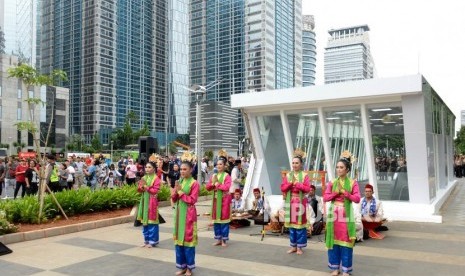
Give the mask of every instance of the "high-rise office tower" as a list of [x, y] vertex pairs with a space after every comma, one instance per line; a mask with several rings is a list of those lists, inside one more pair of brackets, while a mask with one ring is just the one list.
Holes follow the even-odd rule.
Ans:
[[168, 73], [167, 83], [168, 91], [168, 112], [167, 121], [168, 129], [167, 134], [170, 135], [169, 140], [175, 139], [178, 134], [187, 134], [189, 130], [189, 99], [187, 87], [189, 86], [189, 0], [169, 0], [168, 5], [167, 51]]
[[35, 66], [37, 59], [37, 48], [38, 18], [39, 20], [38, 11], [39, 0], [0, 0], [0, 26], [5, 36], [5, 53], [17, 56], [21, 61]]
[[[138, 119], [131, 123], [134, 128], [141, 128], [146, 121], [151, 130], [165, 126], [164, 115], [166, 111], [165, 105], [166, 85], [157, 75], [159, 69], [163, 75], [167, 72], [165, 68], [155, 69], [156, 80], [154, 82], [152, 69], [158, 65], [166, 65], [166, 51], [163, 47], [166, 41], [162, 41], [160, 64], [152, 63], [155, 59], [155, 49], [153, 42], [155, 14], [161, 10], [160, 15], [165, 15], [167, 6], [156, 6], [149, 0], [140, 0], [136, 1], [126, 0], [116, 0], [113, 8], [116, 12], [112, 31], [116, 39], [114, 46], [116, 53], [115, 76], [107, 76], [116, 86], [116, 112], [108, 115], [116, 118], [116, 124], [110, 127], [120, 126], [124, 124], [126, 116], [131, 112], [135, 113]], [[159, 105], [155, 105], [155, 99]], [[166, 29], [162, 28], [163, 34]], [[162, 3], [164, 1], [154, 1]], [[111, 104], [111, 99], [107, 102]]]
[[222, 77], [222, 82], [218, 85], [206, 90], [206, 99], [212, 101], [221, 101], [230, 103], [230, 94], [241, 93], [245, 90], [244, 75], [244, 70], [245, 66], [244, 57], [245, 53], [244, 48], [244, 22], [245, 0], [193, 0], [191, 3], [191, 27], [190, 39], [191, 43], [190, 80], [191, 84], [207, 85], [214, 82]]
[[[121, 127], [130, 111], [136, 114], [137, 120], [132, 120], [131, 125], [135, 130], [147, 123], [152, 135], [158, 138], [160, 144], [165, 144], [166, 132], [174, 131], [171, 136], [187, 133], [187, 123], [188, 109], [181, 107], [186, 103], [177, 104], [188, 95], [186, 90], [181, 91], [179, 85], [187, 85], [187, 77], [183, 78], [179, 75], [187, 75], [186, 70], [179, 69], [178, 64], [187, 63], [187, 47], [188, 41], [186, 37], [187, 7], [186, 0], [167, 0], [163, 1], [141, 0], [97, 0], [93, 1], [75, 0], [64, 1], [56, 0], [44, 0], [42, 9], [43, 13], [42, 48], [42, 71], [47, 72], [54, 68], [61, 68], [68, 73], [69, 81], [63, 85], [70, 88], [70, 134], [82, 134], [85, 141], [89, 143], [95, 133], [99, 133], [103, 143], [108, 143], [110, 134], [117, 127]], [[183, 126], [181, 118], [185, 118], [184, 128], [168, 127], [168, 123]], [[169, 117], [175, 117], [172, 122]]]
[[70, 134], [81, 134], [86, 142], [90, 142], [94, 133], [101, 129], [111, 129], [115, 126], [116, 66], [116, 60], [117, 56], [116, 45], [117, 36], [116, 31], [116, 10], [115, 1], [109, 0], [102, 0], [93, 2], [80, 0], [63, 1], [55, 0], [44, 0], [42, 10], [43, 21], [42, 28], [42, 72], [47, 73], [54, 69], [61, 69], [67, 72], [69, 81], [62, 84], [70, 89]]
[[314, 28], [315, 28], [315, 24], [313, 15], [303, 15], [302, 19], [303, 25], [302, 34], [302, 86], [306, 86], [315, 85], [316, 63], [316, 42]]
[[328, 41], [325, 53], [325, 63], [324, 67], [325, 77], [325, 84], [330, 83], [369, 79], [374, 77], [374, 65], [370, 50], [369, 31], [369, 27], [365, 25], [336, 29], [329, 30], [330, 37]]
[[[208, 89], [206, 99], [212, 101], [220, 101], [229, 103], [231, 94], [259, 91], [298, 86], [302, 86], [302, 4], [300, 0], [191, 0], [190, 49], [191, 56], [190, 63], [190, 84], [208, 85], [221, 78], [221, 83]], [[243, 139], [245, 131], [240, 115], [238, 124], [239, 140]]]
[[260, 0], [249, 0], [247, 4], [245, 23], [246, 47], [246, 90], [252, 92], [300, 86], [302, 85], [302, 0], [279, 0], [274, 1]]
[[0, 26], [4, 34], [5, 44], [5, 48], [4, 50], [6, 54], [11, 54], [15, 53], [16, 49], [16, 17], [17, 19], [16, 12], [16, 0], [0, 0], [0, 7], [3, 9], [0, 9]]

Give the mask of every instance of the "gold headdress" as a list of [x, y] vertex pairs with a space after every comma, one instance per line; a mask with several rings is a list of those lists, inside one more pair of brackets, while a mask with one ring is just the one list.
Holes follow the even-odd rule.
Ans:
[[192, 162], [193, 158], [194, 160], [194, 155], [191, 153], [187, 151], [186, 151], [182, 154], [181, 159], [181, 161], [185, 162], [184, 161]]
[[221, 157], [227, 158], [228, 157], [228, 153], [223, 149], [220, 149], [218, 152], [218, 156]]
[[354, 163], [356, 161], [356, 157], [352, 155], [352, 153], [350, 151], [346, 150], [342, 152], [340, 156], [341, 159], [345, 159], [349, 161], [350, 163]]
[[149, 161], [152, 162], [157, 162], [160, 156], [158, 154], [152, 153], [153, 154], [149, 157]]
[[300, 148], [296, 148], [293, 154], [294, 159], [296, 157], [300, 157], [298, 158], [304, 159], [306, 157], [306, 153], [301, 149]]

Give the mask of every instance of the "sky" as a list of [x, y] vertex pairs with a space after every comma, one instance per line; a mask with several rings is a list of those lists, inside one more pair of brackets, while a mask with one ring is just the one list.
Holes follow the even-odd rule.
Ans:
[[317, 50], [316, 85], [324, 84], [324, 50], [329, 36], [327, 31], [331, 29], [367, 24], [370, 30], [371, 51], [375, 65], [378, 78], [391, 77], [421, 73], [423, 75], [456, 116], [456, 131], [460, 126], [460, 111], [465, 109], [465, 0], [330, 0], [302, 0], [303, 4], [302, 10], [303, 14], [310, 14], [315, 16], [315, 29], [317, 44]]

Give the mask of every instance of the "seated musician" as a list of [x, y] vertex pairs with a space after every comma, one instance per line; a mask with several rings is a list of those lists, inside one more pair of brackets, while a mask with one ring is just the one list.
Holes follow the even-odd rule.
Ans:
[[324, 225], [323, 218], [323, 213], [322, 211], [323, 207], [323, 203], [322, 198], [315, 194], [316, 187], [314, 185], [310, 185], [310, 192], [306, 195], [307, 199], [307, 203], [310, 210], [307, 212], [310, 216], [309, 223], [310, 221], [309, 227], [307, 233], [313, 235], [317, 235], [321, 234]]
[[253, 215], [255, 219], [260, 219], [260, 217], [263, 221], [264, 206], [263, 202], [263, 198], [261, 197], [260, 190], [257, 188], [256, 187], [253, 191], [254, 197], [253, 206], [252, 204], [252, 209], [248, 211], [250, 213], [249, 214]]
[[244, 201], [241, 197], [241, 190], [239, 189], [235, 189], [234, 194], [234, 196], [231, 202], [232, 210], [233, 213], [242, 213], [244, 210]]
[[246, 213], [244, 213], [245, 199], [244, 201], [241, 197], [241, 190], [239, 189], [235, 189], [234, 194], [234, 196], [231, 202], [232, 212], [231, 222], [231, 226], [237, 227], [246, 226], [250, 226], [250, 221], [247, 219], [251, 216]]
[[370, 238], [378, 238], [375, 232], [377, 228], [381, 226], [385, 222], [383, 209], [382, 202], [373, 196], [373, 186], [369, 184], [366, 184], [365, 189], [365, 197], [362, 198], [360, 202], [360, 210], [361, 218], [364, 228], [370, 231]]
[[270, 215], [270, 230], [274, 233], [278, 233], [283, 231], [284, 223], [285, 217], [284, 219], [285, 214], [284, 207], [284, 201], [283, 199], [280, 203], [275, 206], [271, 206], [269, 211]]

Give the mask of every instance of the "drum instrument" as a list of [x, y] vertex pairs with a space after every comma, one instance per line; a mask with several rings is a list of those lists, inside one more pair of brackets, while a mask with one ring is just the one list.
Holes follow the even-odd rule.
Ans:
[[384, 239], [385, 235], [375, 231], [375, 229], [383, 224], [383, 222], [372, 222], [364, 220], [362, 220], [363, 225], [364, 229], [367, 229], [369, 234], [369, 237], [373, 239], [380, 239], [378, 240]]
[[284, 223], [280, 222], [273, 222], [273, 221], [269, 223], [269, 230], [274, 233], [279, 233], [281, 232], [284, 225]]

